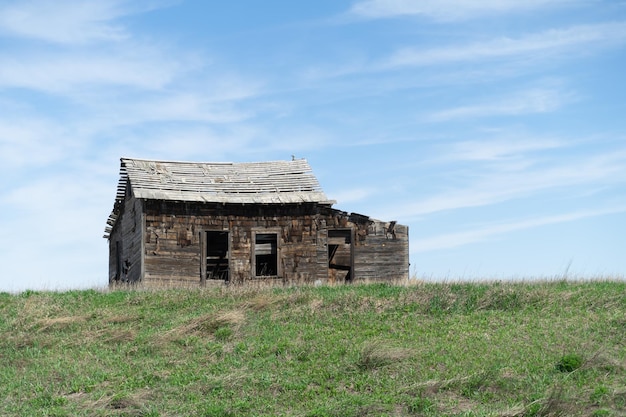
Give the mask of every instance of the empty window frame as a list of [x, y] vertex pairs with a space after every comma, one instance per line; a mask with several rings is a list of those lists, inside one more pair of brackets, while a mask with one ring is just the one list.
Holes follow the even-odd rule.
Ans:
[[253, 257], [254, 265], [254, 273], [255, 277], [275, 277], [279, 276], [278, 261], [278, 234], [276, 233], [256, 232], [254, 239], [254, 253]]
[[229, 281], [229, 233], [226, 231], [205, 231], [204, 270], [203, 279], [210, 280], [220, 280]]

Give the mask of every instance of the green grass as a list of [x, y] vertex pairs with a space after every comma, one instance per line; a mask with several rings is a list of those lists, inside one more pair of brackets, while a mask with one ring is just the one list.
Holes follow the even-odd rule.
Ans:
[[259, 289], [228, 288], [203, 290], [26, 292], [18, 295], [0, 294], [0, 415], [7, 416], [381, 416], [626, 416], [626, 283], [605, 281], [578, 283], [560, 282], [432, 284], [401, 286], [379, 284], [350, 286]]

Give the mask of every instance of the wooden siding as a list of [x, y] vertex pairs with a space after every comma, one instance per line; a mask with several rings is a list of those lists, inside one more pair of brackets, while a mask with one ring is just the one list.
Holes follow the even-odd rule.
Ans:
[[109, 249], [110, 253], [109, 260], [109, 282], [137, 282], [141, 280], [143, 264], [142, 261], [143, 214], [142, 201], [135, 198], [128, 194], [122, 202], [123, 207], [111, 232], [109, 239]]
[[[230, 281], [236, 283], [264, 278], [255, 278], [253, 271], [253, 232], [276, 232], [279, 243], [279, 258], [281, 275], [274, 278], [281, 281], [297, 279], [307, 281], [318, 277], [318, 252], [315, 244], [317, 237], [315, 224], [316, 216], [312, 205], [276, 206], [236, 206], [186, 203], [160, 202], [150, 200], [146, 202], [145, 262], [147, 267], [144, 282], [175, 281], [200, 283], [202, 233], [206, 231], [228, 231], [230, 240]], [[166, 215], [160, 213], [171, 213]]]
[[395, 225], [393, 233], [389, 232], [390, 223], [374, 222], [369, 227], [368, 233], [360, 242], [355, 253], [355, 280], [370, 281], [408, 280], [409, 274], [408, 227], [401, 225]]
[[[174, 285], [197, 285], [201, 283], [202, 247], [203, 233], [207, 231], [228, 231], [230, 242], [230, 282], [235, 283], [265, 282], [296, 283], [328, 282], [329, 278], [328, 267], [328, 229], [343, 228], [353, 230], [354, 269], [352, 275], [353, 280], [395, 280], [408, 278], [408, 229], [403, 226], [396, 226], [393, 234], [389, 232], [390, 223], [379, 222], [360, 215], [354, 215], [315, 204], [283, 205], [256, 205], [214, 204], [147, 200], [143, 203], [145, 227], [143, 236], [144, 284], [149, 286]], [[254, 232], [269, 233], [277, 232], [278, 248], [279, 275], [274, 277], [256, 277], [254, 267]], [[216, 282], [207, 280], [208, 285]]]

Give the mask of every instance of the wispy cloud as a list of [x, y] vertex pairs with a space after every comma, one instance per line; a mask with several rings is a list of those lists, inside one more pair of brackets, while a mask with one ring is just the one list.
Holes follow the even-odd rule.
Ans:
[[589, 218], [626, 212], [626, 206], [616, 206], [614, 207], [573, 212], [558, 215], [541, 217], [532, 219], [508, 223], [488, 225], [482, 228], [453, 233], [444, 234], [415, 240], [411, 242], [411, 252], [416, 253], [453, 248], [484, 241], [492, 237], [522, 230], [555, 224], [575, 221]]
[[213, 101], [213, 97], [193, 92], [186, 92], [182, 93], [172, 93], [160, 95], [149, 100], [132, 100], [116, 109], [112, 116], [117, 123], [134, 124], [149, 122], [163, 122], [182, 121], [216, 123], [229, 123], [242, 121], [251, 117], [253, 113], [242, 110], [230, 101]]
[[108, 86], [114, 85], [144, 89], [160, 89], [180, 74], [197, 67], [197, 63], [180, 55], [167, 57], [160, 51], [155, 51], [146, 46], [136, 48], [130, 47], [119, 50], [98, 53], [85, 51], [81, 52], [45, 53], [18, 53], [0, 59], [0, 87], [25, 88], [47, 92], [62, 93], [95, 85]]
[[[448, 42], [437, 45], [429, 44], [425, 46], [407, 46], [391, 48], [391, 52], [369, 59], [362, 56], [351, 61], [314, 65], [302, 72], [303, 76], [307, 83], [334, 78], [346, 79], [357, 74], [371, 76], [393, 71], [423, 70], [418, 82], [414, 77], [410, 79], [414, 86], [425, 86], [435, 84], [463, 84], [475, 78], [481, 82], [517, 75], [521, 72], [535, 72], [547, 65], [555, 65], [562, 61], [576, 59], [596, 54], [605, 49], [626, 45], [626, 21], [615, 21], [571, 26], [511, 36], [501, 36], [485, 37], [481, 40]], [[459, 69], [460, 64], [471, 64], [471, 67]], [[430, 71], [435, 67], [444, 70], [436, 73]]]
[[514, 0], [476, 0], [472, 1], [456, 0], [362, 0], [354, 3], [348, 13], [354, 16], [366, 19], [376, 19], [406, 16], [421, 16], [440, 21], [450, 21], [463, 20], [483, 16], [489, 16], [499, 14], [522, 12], [558, 7], [571, 4], [580, 3], [580, 0], [528, 0], [524, 1]]
[[511, 37], [502, 37], [490, 40], [462, 45], [426, 49], [409, 47], [398, 50], [375, 66], [379, 70], [407, 67], [428, 66], [443, 64], [529, 56], [535, 59], [540, 58], [543, 53], [553, 58], [558, 54], [571, 51], [581, 52], [579, 47], [592, 45], [605, 46], [626, 43], [626, 22], [611, 22], [605, 23], [573, 26], [565, 29], [552, 29], [515, 38]]
[[458, 186], [437, 194], [406, 204], [399, 208], [390, 210], [396, 218], [409, 219], [416, 218], [429, 214], [445, 211], [486, 206], [537, 195], [548, 190], [555, 190], [567, 187], [576, 187], [578, 192], [582, 192], [590, 187], [597, 188], [622, 184], [626, 183], [626, 150], [616, 150], [612, 152], [590, 156], [580, 156], [566, 160], [552, 160], [545, 166], [534, 164], [523, 166], [520, 170], [485, 167], [471, 169]]
[[[103, 226], [102, 222], [111, 206], [102, 204], [103, 201], [111, 201], [111, 187], [115, 182], [114, 176], [109, 183], [91, 163], [89, 169], [74, 172], [67, 166], [65, 173], [49, 172], [44, 176], [25, 177], [9, 191], [0, 193], [0, 203], [9, 213], [3, 220], [3, 235], [0, 241], [0, 250], [7, 261], [4, 274], [12, 278], [15, 289], [32, 287], [54, 289], [58, 286], [80, 287], [106, 283], [106, 261], [101, 255], [107, 251], [104, 239], [95, 240], [102, 236]], [[36, 240], [39, 256], [35, 260], [22, 249], [29, 239], [22, 236], [29, 236]], [[46, 287], [53, 284], [49, 281], [55, 274], [50, 271], [64, 271], [62, 280], [57, 279], [53, 287]], [[74, 165], [69, 159], [65, 165]], [[41, 204], [33, 204], [34, 201], [46, 202]]]
[[[51, 2], [43, 0], [11, 1], [0, 6], [0, 36], [13, 42], [5, 43], [9, 47], [0, 58], [0, 88], [13, 88], [28, 89], [57, 94], [65, 94], [97, 87], [119, 86], [124, 88], [153, 90], [162, 88], [182, 75], [206, 65], [206, 61], [196, 56], [186, 55], [182, 49], [171, 50], [168, 46], [167, 41], [135, 37], [122, 22], [121, 18], [172, 4], [172, 0], [151, 0], [139, 2], [124, 0], [105, 0], [94, 2], [86, 2], [78, 0], [62, 0]], [[40, 42], [28, 42], [33, 39]]]
[[485, 102], [448, 109], [432, 113], [426, 116], [426, 120], [432, 122], [441, 122], [459, 119], [476, 118], [495, 116], [513, 116], [526, 114], [543, 113], [553, 112], [574, 99], [574, 94], [570, 93], [564, 93], [556, 89], [536, 88], [527, 90], [518, 91], [509, 96], [496, 98]]
[[57, 0], [53, 2], [45, 0], [33, 0], [21, 2], [8, 2], [0, 6], [0, 32], [4, 32], [13, 36], [33, 39], [56, 44], [86, 44], [96, 41], [109, 41], [117, 42], [128, 38], [130, 34], [121, 26], [112, 22], [117, 18], [163, 6], [164, 2], [151, 1], [141, 3], [124, 0], [101, 0], [88, 2], [77, 0]]
[[68, 154], [67, 131], [55, 122], [31, 115], [30, 117], [21, 116], [9, 118], [0, 116], [0, 172], [6, 176], [15, 175], [15, 169], [21, 168], [25, 166], [44, 166]]
[[[165, 155], [166, 159], [181, 160], [223, 160], [239, 150], [240, 154], [244, 155], [251, 145], [256, 132], [242, 127], [232, 130], [219, 130], [205, 124], [196, 125], [176, 124], [168, 127], [160, 126], [153, 129], [145, 128], [137, 135], [127, 134], [125, 139], [128, 143], [125, 156], [141, 155], [148, 158], [162, 159]], [[152, 139], [148, 145], [141, 136], [148, 136]]]
[[500, 161], [504, 160], [508, 161], [521, 158], [530, 153], [555, 149], [560, 149], [567, 147], [567, 143], [562, 140], [550, 138], [501, 138], [496, 139], [472, 140], [459, 142], [452, 145], [447, 153], [442, 159], [453, 161]]

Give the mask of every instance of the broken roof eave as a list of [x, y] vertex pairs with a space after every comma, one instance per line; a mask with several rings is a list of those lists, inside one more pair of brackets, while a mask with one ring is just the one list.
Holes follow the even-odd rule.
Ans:
[[134, 197], [139, 199], [186, 202], [233, 204], [292, 204], [313, 203], [332, 206], [337, 202], [334, 200], [330, 200], [322, 193], [284, 193], [274, 194], [272, 193], [248, 195], [244, 193], [201, 193], [177, 191], [152, 190], [142, 189], [140, 190], [133, 190]]

